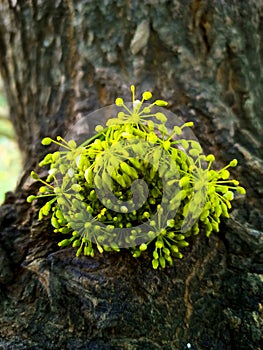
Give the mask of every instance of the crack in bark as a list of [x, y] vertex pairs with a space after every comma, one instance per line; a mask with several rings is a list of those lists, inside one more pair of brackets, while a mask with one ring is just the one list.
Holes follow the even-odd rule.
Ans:
[[203, 257], [197, 260], [195, 264], [194, 264], [191, 272], [187, 277], [185, 281], [184, 303], [185, 303], [186, 311], [184, 319], [187, 328], [189, 328], [193, 309], [193, 304], [191, 300], [191, 282], [193, 278], [198, 277], [198, 280], [202, 281], [204, 274], [204, 269], [200, 272], [199, 272], [201, 267], [203, 266], [207, 266], [209, 262], [213, 260], [218, 253], [217, 249], [219, 245], [219, 241], [217, 240], [213, 249], [208, 251], [207, 255], [203, 258]]

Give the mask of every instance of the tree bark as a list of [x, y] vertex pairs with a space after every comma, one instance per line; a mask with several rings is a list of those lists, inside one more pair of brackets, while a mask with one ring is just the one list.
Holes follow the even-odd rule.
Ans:
[[[10, 108], [10, 117], [14, 125], [24, 162], [24, 171], [15, 193], [8, 193], [0, 214], [0, 347], [7, 349], [199, 349], [219, 350], [224, 349], [262, 349], [262, 288], [263, 204], [262, 199], [263, 151], [262, 142], [263, 6], [263, 0], [236, 1], [198, 0], [176, 1], [80, 1], [66, 0], [43, 1], [1, 0], [0, 5], [0, 67]], [[35, 168], [47, 150], [40, 143], [44, 136], [63, 135], [81, 116], [112, 103], [118, 95], [129, 99], [129, 85], [134, 83], [139, 93], [149, 88], [157, 98], [168, 100], [170, 110], [195, 123], [194, 131], [206, 153], [212, 152], [217, 156], [219, 166], [234, 158], [239, 159], [239, 165], [233, 173], [247, 189], [246, 198], [236, 200], [230, 220], [222, 223], [220, 233], [207, 239], [202, 235], [193, 238], [183, 260], [177, 261], [172, 269], [153, 271], [148, 255], [135, 261], [129, 252], [98, 254], [93, 258], [82, 257], [76, 258], [72, 249], [57, 248], [58, 239], [47, 221], [37, 222], [37, 206], [26, 203], [26, 196], [37, 192], [37, 184], [29, 178], [29, 172]]]

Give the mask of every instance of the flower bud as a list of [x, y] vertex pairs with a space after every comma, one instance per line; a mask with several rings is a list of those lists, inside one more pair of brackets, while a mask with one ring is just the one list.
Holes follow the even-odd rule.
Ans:
[[152, 93], [148, 91], [147, 91], [142, 94], [144, 95], [142, 95], [144, 100], [148, 100], [152, 98]]
[[46, 146], [51, 144], [52, 140], [52, 139], [48, 137], [44, 137], [46, 138], [42, 139], [42, 143], [41, 141], [42, 145], [45, 145]]
[[57, 244], [59, 245], [57, 246], [64, 247], [70, 244], [71, 242], [71, 240], [69, 239], [65, 239], [61, 241]]
[[143, 243], [142, 243], [139, 248], [141, 250], [139, 251], [143, 251], [147, 250], [147, 244]]
[[152, 261], [152, 265], [154, 269], [157, 269], [159, 265], [159, 260], [157, 259], [153, 259]]
[[244, 188], [240, 186], [238, 187], [236, 188], [238, 189], [236, 189], [239, 194], [246, 194], [246, 192], [245, 188]]
[[124, 102], [122, 98], [116, 98], [115, 103], [117, 106], [123, 106], [124, 104]]
[[238, 163], [237, 159], [233, 159], [229, 164], [229, 166], [234, 167], [238, 164]]
[[165, 268], [166, 264], [166, 263], [165, 259], [162, 255], [159, 259], [160, 264], [162, 268]]
[[27, 202], [29, 203], [33, 203], [31, 202], [37, 198], [37, 197], [33, 195], [31, 195], [27, 197]]
[[155, 102], [155, 106], [156, 105], [160, 107], [163, 107], [168, 105], [168, 102], [167, 102], [163, 100], [156, 100]]
[[32, 179], [37, 180], [39, 179], [39, 175], [37, 174], [33, 171], [32, 170], [30, 175]]

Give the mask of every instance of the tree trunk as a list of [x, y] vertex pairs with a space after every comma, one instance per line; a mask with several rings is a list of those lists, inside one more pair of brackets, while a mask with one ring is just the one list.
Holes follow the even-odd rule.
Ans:
[[[24, 163], [24, 171], [15, 194], [9, 193], [0, 210], [0, 347], [4, 349], [200, 349], [222, 349], [255, 350], [263, 347], [262, 336], [262, 250], [263, 204], [262, 200], [263, 150], [262, 140], [263, 94], [262, 86], [263, 66], [263, 0], [219, 1], [215, 0], [157, 1], [42, 1], [2, 0], [0, 4], [0, 66], [10, 107], [10, 116], [15, 128]], [[48, 221], [37, 222], [37, 207], [26, 202], [27, 195], [37, 192], [37, 184], [29, 178], [29, 171], [35, 168], [47, 150], [40, 143], [44, 136], [63, 135], [81, 116], [113, 102], [118, 95], [129, 99], [129, 85], [134, 83], [139, 93], [149, 88], [157, 98], [168, 100], [170, 110], [195, 123], [194, 131], [206, 153], [213, 152], [217, 157], [219, 166], [236, 157], [240, 162], [234, 174], [247, 189], [246, 198], [236, 200], [230, 219], [222, 224], [220, 233], [207, 239], [202, 235], [193, 238], [183, 260], [176, 261], [173, 268], [153, 271], [148, 255], [136, 260], [128, 252], [97, 254], [94, 258], [76, 257], [74, 250], [57, 248], [57, 239]]]

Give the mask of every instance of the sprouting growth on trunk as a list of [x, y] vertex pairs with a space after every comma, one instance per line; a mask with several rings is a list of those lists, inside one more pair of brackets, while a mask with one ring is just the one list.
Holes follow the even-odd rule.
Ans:
[[55, 231], [64, 234], [68, 237], [59, 242], [59, 246], [64, 247], [70, 245], [77, 249], [76, 254], [94, 256], [94, 247], [100, 252], [112, 250], [118, 251], [122, 248], [130, 249], [133, 257], [137, 258], [146, 251], [150, 251], [152, 255], [152, 265], [154, 269], [173, 265], [173, 258], [183, 258], [182, 249], [189, 245], [188, 238], [203, 231], [208, 237], [213, 231], [218, 233], [221, 215], [228, 218], [234, 193], [245, 194], [245, 190], [237, 180], [230, 179], [229, 168], [237, 166], [237, 159], [233, 160], [221, 170], [211, 169], [215, 159], [213, 154], [204, 155], [198, 140], [184, 137], [184, 131], [193, 125], [192, 121], [179, 125], [174, 125], [172, 129], [168, 127], [164, 108], [168, 103], [160, 99], [150, 104], [145, 102], [153, 97], [150, 91], [143, 92], [141, 100], [135, 100], [135, 88], [131, 85], [132, 101], [131, 107], [125, 104], [122, 98], [117, 98], [114, 104], [122, 109], [115, 118], [109, 119], [105, 125], [96, 125], [96, 135], [79, 145], [74, 140], [66, 141], [59, 135], [55, 141], [48, 137], [42, 140], [42, 145], [48, 145], [53, 142], [60, 146], [60, 150], [49, 154], [40, 162], [40, 166], [49, 166], [49, 174], [45, 181], [32, 171], [32, 178], [43, 183], [37, 196], [32, 195], [28, 197], [28, 202], [44, 197], [48, 200], [39, 211], [39, 220], [51, 213], [51, 223]]

